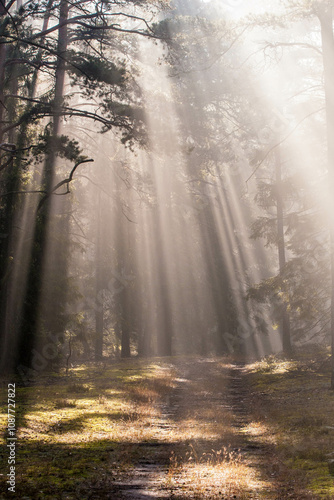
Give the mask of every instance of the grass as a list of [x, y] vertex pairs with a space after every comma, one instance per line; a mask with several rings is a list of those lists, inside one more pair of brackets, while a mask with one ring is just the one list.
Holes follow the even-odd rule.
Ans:
[[243, 438], [236, 430], [234, 426], [234, 417], [228, 399], [228, 376], [230, 368], [227, 360], [209, 360], [198, 363], [190, 362], [186, 365], [184, 377], [180, 379], [174, 402], [176, 409], [174, 417], [174, 428], [169, 429], [169, 434], [174, 444], [169, 459], [169, 464], [165, 478], [165, 485], [172, 499], [179, 500], [188, 498], [195, 499], [233, 499], [246, 500], [254, 498], [260, 490], [267, 486], [265, 481], [260, 480], [258, 471], [251, 467], [247, 459], [239, 449], [242, 445]]
[[[156, 415], [155, 403], [170, 390], [172, 382], [172, 371], [166, 362], [152, 363], [131, 361], [100, 370], [87, 366], [73, 370], [69, 378], [61, 377], [52, 382], [46, 377], [30, 387], [16, 388], [16, 418], [18, 427], [16, 457], [16, 498], [46, 499], [65, 498], [88, 498], [88, 493], [93, 487], [99, 492], [100, 498], [104, 498], [103, 487], [111, 491], [108, 481], [112, 482], [138, 458], [138, 443], [152, 439], [152, 420]], [[7, 406], [6, 401], [2, 400], [0, 425], [2, 433], [1, 445], [2, 449], [1, 460], [0, 492], [6, 491], [7, 456], [5, 431]]]
[[179, 460], [177, 456], [173, 452], [170, 458], [170, 463], [166, 479], [166, 484], [171, 492], [171, 498], [176, 499], [190, 498], [200, 500], [206, 498], [214, 499], [219, 498], [237, 498], [240, 500], [247, 500], [251, 498], [251, 492], [259, 488], [260, 484], [254, 473], [251, 472], [240, 453], [225, 447], [218, 451], [213, 450], [209, 453], [198, 454], [195, 449], [191, 446], [186, 460]]
[[[329, 389], [329, 377], [326, 353], [304, 352], [298, 359], [288, 360], [278, 357], [270, 357], [241, 369], [242, 383], [232, 399], [229, 387], [230, 361], [225, 359], [209, 359], [177, 358], [123, 361], [105, 367], [83, 366], [73, 369], [69, 375], [42, 377], [30, 387], [18, 387], [16, 393], [17, 408], [16, 495], [10, 497], [30, 500], [122, 499], [120, 484], [136, 479], [138, 464], [155, 464], [160, 469], [160, 475], [151, 470], [149, 488], [163, 493], [170, 499], [237, 500], [334, 499], [334, 483], [329, 461], [334, 459], [334, 395]], [[0, 417], [1, 443], [0, 492], [7, 490], [6, 402], [3, 398]], [[0, 499], [9, 498], [3, 492]]]
[[328, 358], [328, 352], [321, 349], [309, 349], [301, 351], [296, 359], [288, 360], [281, 357], [270, 357], [248, 366], [248, 383], [252, 386], [253, 394], [253, 418], [266, 427], [276, 450], [277, 457], [276, 461], [282, 464], [281, 475], [287, 474], [294, 483], [304, 487], [304, 492], [309, 491], [309, 498], [334, 499], [334, 478], [333, 473], [330, 469], [330, 459], [334, 457], [334, 393], [330, 389], [330, 378]]

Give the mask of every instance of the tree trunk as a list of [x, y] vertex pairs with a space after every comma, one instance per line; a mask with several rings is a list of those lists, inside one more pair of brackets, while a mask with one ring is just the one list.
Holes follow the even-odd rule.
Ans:
[[99, 294], [103, 288], [103, 267], [101, 251], [102, 247], [102, 221], [101, 198], [101, 193], [99, 193], [97, 216], [98, 217], [97, 224], [96, 253], [96, 299], [95, 322], [96, 334], [95, 343], [95, 360], [98, 361], [102, 359], [103, 355], [103, 341], [104, 319], [103, 303]]
[[[130, 333], [129, 328], [127, 324], [127, 317], [123, 318], [122, 317], [122, 321], [121, 342], [121, 357], [123, 358], [127, 358], [131, 357], [130, 340]], [[126, 312], [123, 313], [126, 314]]]
[[[282, 273], [286, 263], [284, 231], [284, 211], [282, 193], [281, 159], [280, 150], [279, 145], [275, 150], [275, 160], [276, 182], [276, 191], [277, 213], [277, 239], [279, 263], [279, 272]], [[291, 341], [290, 322], [289, 314], [287, 310], [287, 305], [283, 301], [282, 319], [281, 317], [282, 325], [281, 329], [282, 335], [283, 352], [288, 355], [291, 355], [292, 351]]]
[[[1, 226], [1, 232], [7, 236], [1, 240], [0, 261], [0, 311], [1, 349], [2, 353], [0, 365], [6, 371], [11, 370], [14, 354], [17, 350], [18, 331], [20, 327], [20, 319], [22, 315], [22, 305], [27, 277], [27, 258], [22, 256], [18, 243], [20, 237], [15, 222], [20, 215], [21, 198], [14, 193], [20, 190], [22, 170], [22, 161], [25, 155], [25, 149], [29, 141], [28, 122], [23, 122], [19, 129], [13, 128], [9, 131], [7, 137], [3, 138], [0, 131], [1, 140], [7, 140], [12, 145], [13, 153], [16, 148], [15, 156], [2, 173], [2, 182], [5, 192], [13, 193], [3, 200], [3, 212]], [[15, 45], [9, 47], [5, 44], [0, 44], [0, 53], [1, 81], [0, 85], [1, 103], [4, 98], [4, 64], [6, 57], [13, 59], [18, 58]], [[14, 96], [18, 95], [19, 88], [17, 74], [18, 65], [12, 63], [7, 69], [10, 85], [9, 93]], [[43, 50], [39, 50], [36, 61], [37, 65], [31, 77], [28, 96], [34, 99], [39, 71], [39, 63], [42, 64]], [[17, 101], [15, 97], [7, 100], [7, 125], [15, 123], [16, 119]], [[47, 29], [50, 16], [50, 11], [53, 1], [49, 0], [44, 19], [42, 31]], [[0, 106], [0, 122], [4, 117], [4, 106]], [[0, 5], [1, 16], [5, 14], [4, 7]], [[27, 113], [33, 104], [28, 104], [25, 109]], [[20, 287], [17, 287], [17, 276], [20, 276]], [[19, 1], [16, 9], [20, 8]]]
[[[42, 304], [50, 308], [50, 299], [48, 295], [52, 286], [52, 277], [46, 274], [47, 243], [51, 235], [49, 226], [53, 199], [50, 195], [45, 201], [39, 213], [37, 220], [26, 291], [18, 349], [18, 363], [32, 367], [34, 363], [33, 352], [39, 332], [39, 316]], [[45, 160], [43, 184], [45, 191], [50, 192], [54, 183], [57, 147], [56, 140], [60, 130], [60, 124], [64, 89], [65, 73], [65, 65], [64, 56], [67, 50], [68, 36], [66, 21], [68, 16], [70, 6], [68, 0], [62, 0], [60, 5], [57, 54], [57, 63], [55, 75], [55, 89], [52, 107], [52, 129], [49, 148], [50, 151]], [[54, 314], [60, 307], [59, 303], [53, 304]], [[45, 341], [42, 330], [40, 336], [40, 341]], [[47, 290], [42, 290], [45, 285]]]
[[157, 330], [157, 355], [163, 357], [172, 355], [173, 320], [172, 315], [172, 307], [170, 293], [171, 293], [168, 282], [168, 269], [166, 269], [167, 262], [166, 253], [163, 243], [163, 233], [162, 235], [158, 214], [156, 214], [155, 221], [155, 226], [157, 233], [157, 238], [155, 251], [157, 256], [156, 264], [157, 266], [155, 270], [158, 282], [156, 299], [157, 303], [157, 313], [158, 317]]
[[[7, 47], [6, 43], [0, 43], [0, 145], [3, 141], [3, 136], [4, 114], [5, 109], [4, 96], [5, 69]], [[0, 2], [0, 28], [4, 22], [6, 14], [6, 2]]]
[[334, 205], [333, 201], [334, 195], [334, 47], [333, 24], [333, 8], [330, 1], [318, 7], [317, 14], [321, 25], [322, 47], [323, 57], [325, 90], [326, 112], [327, 134], [328, 182], [329, 189], [328, 198], [328, 209], [330, 216], [329, 222], [330, 240], [331, 264], [331, 325], [330, 329], [332, 346], [331, 379], [331, 387], [334, 391], [334, 223], [333, 219], [334, 209]]
[[[55, 77], [55, 91], [53, 105], [53, 114], [52, 131], [50, 148], [50, 152], [46, 160], [44, 176], [45, 188], [47, 192], [51, 191], [53, 185], [56, 154], [56, 146], [55, 142], [59, 134], [60, 128], [61, 112], [64, 92], [65, 72], [65, 62], [64, 57], [67, 51], [68, 39], [68, 33], [67, 24], [63, 24], [67, 20], [69, 11], [69, 4], [67, 0], [63, 0], [60, 5], [60, 13], [59, 22], [60, 26], [58, 32], [57, 61], [57, 65]], [[52, 198], [50, 196], [44, 206], [48, 205], [49, 207]]]

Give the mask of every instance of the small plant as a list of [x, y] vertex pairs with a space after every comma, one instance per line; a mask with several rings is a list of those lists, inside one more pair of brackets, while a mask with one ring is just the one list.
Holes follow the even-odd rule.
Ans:
[[181, 471], [181, 466], [178, 458], [174, 452], [173, 450], [169, 458], [169, 465], [165, 481], [166, 485], [167, 488], [171, 488], [173, 485], [175, 476]]
[[193, 444], [190, 444], [190, 451], [186, 452], [184, 461], [173, 452], [171, 453], [169, 461], [169, 466], [166, 478], [166, 487], [170, 489], [172, 497], [178, 498], [177, 490], [182, 489], [182, 490], [191, 492], [191, 498], [198, 500], [217, 498], [216, 485], [220, 484], [220, 488], [219, 497], [237, 498], [245, 500], [249, 498], [248, 493], [245, 489], [243, 478], [244, 470], [240, 450], [232, 450], [228, 447], [224, 447], [219, 450], [213, 449], [209, 452], [198, 453]]
[[74, 384], [70, 384], [67, 388], [67, 392], [69, 393], [73, 393], [80, 394], [89, 392], [89, 387], [86, 385], [78, 383], [72, 383]]
[[60, 399], [55, 402], [55, 409], [69, 408], [73, 408], [76, 407], [76, 403], [75, 401], [71, 401], [67, 399]]
[[105, 396], [101, 395], [99, 395], [98, 400], [98, 404], [103, 405], [105, 405], [106, 404], [106, 400]]

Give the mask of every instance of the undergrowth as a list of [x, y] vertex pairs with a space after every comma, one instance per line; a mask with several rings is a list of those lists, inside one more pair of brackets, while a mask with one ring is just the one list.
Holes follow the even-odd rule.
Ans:
[[334, 499], [334, 476], [331, 467], [331, 460], [334, 456], [334, 393], [330, 389], [330, 373], [329, 352], [325, 349], [313, 347], [300, 350], [293, 359], [287, 359], [282, 356], [270, 356], [248, 367], [248, 380], [251, 384], [254, 392], [252, 409], [254, 417], [267, 427], [272, 437], [279, 460], [284, 465], [281, 469], [282, 476], [288, 471], [292, 474], [294, 482], [304, 486], [304, 491], [309, 491], [309, 498]]
[[[42, 377], [29, 387], [17, 387], [16, 402], [17, 447], [16, 452], [16, 494], [10, 498], [30, 500], [84, 500], [94, 498], [117, 500], [123, 498], [119, 491], [119, 485], [136, 476], [137, 463], [156, 464], [164, 473], [155, 486], [171, 499], [220, 500], [297, 500], [334, 499], [334, 394], [329, 390], [330, 378], [327, 352], [305, 351], [294, 359], [272, 356], [240, 368], [242, 374], [239, 386], [235, 386], [232, 400], [229, 379], [233, 365], [230, 360], [177, 358], [144, 360], [129, 360], [108, 366], [81, 366], [71, 370], [68, 376]], [[0, 419], [1, 439], [0, 499], [7, 499], [8, 451], [6, 447], [7, 401], [2, 398]]]

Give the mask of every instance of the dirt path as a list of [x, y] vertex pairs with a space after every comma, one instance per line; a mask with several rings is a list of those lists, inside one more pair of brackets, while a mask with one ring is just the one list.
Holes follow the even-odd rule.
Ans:
[[198, 498], [241, 499], [274, 498], [263, 496], [256, 492], [256, 485], [260, 474], [257, 470], [268, 451], [256, 435], [250, 436], [245, 430], [249, 424], [249, 400], [248, 389], [244, 384], [243, 365], [225, 366], [221, 363], [210, 360], [201, 360], [177, 364], [173, 367], [176, 373], [174, 388], [165, 400], [160, 403], [160, 416], [153, 420], [154, 440], [149, 443], [140, 443], [141, 455], [128, 477], [115, 484], [120, 499], [134, 499], [171, 498], [175, 499]]
[[170, 498], [170, 493], [166, 487], [166, 478], [170, 464], [170, 460], [175, 444], [169, 442], [170, 436], [177, 428], [176, 418], [184, 398], [183, 395], [184, 391], [183, 384], [185, 379], [181, 377], [176, 377], [175, 386], [172, 391], [165, 400], [158, 405], [160, 409], [160, 415], [152, 421], [152, 425], [154, 428], [155, 441], [148, 443], [141, 443], [142, 456], [134, 466], [131, 475], [128, 476], [125, 481], [118, 482], [115, 486], [119, 488], [119, 499], [135, 499], [142, 500], [156, 498], [161, 499], [166, 498]]
[[159, 405], [160, 412], [152, 421], [153, 439], [149, 442], [142, 442], [138, 444], [140, 450], [138, 460], [133, 462], [131, 472], [114, 485], [116, 493], [112, 498], [116, 500], [144, 499], [203, 500], [313, 500], [317, 497], [306, 491], [296, 479], [295, 472], [287, 467], [279, 458], [274, 433], [265, 417], [266, 405], [270, 404], [248, 383], [247, 368], [241, 363], [227, 364], [220, 360], [203, 359], [194, 361], [175, 361], [172, 367], [175, 374], [173, 389]]

